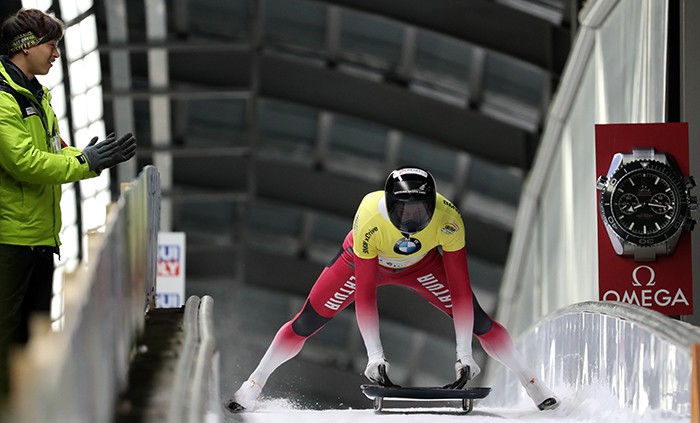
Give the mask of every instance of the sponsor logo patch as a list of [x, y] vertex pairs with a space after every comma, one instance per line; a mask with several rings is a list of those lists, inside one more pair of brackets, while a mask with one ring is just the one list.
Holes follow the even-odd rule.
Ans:
[[395, 243], [394, 248], [394, 252], [398, 254], [405, 255], [409, 255], [418, 252], [422, 247], [421, 243], [418, 239], [412, 238], [401, 238]]
[[443, 200], [443, 204], [450, 208], [456, 212], [459, 213], [459, 211], [456, 206], [455, 206], [450, 202], [444, 199]]
[[459, 227], [456, 223], [452, 222], [449, 222], [445, 224], [441, 230], [444, 233], [448, 235], [453, 235], [457, 232], [459, 231]]
[[378, 227], [375, 226], [366, 232], [363, 239], [362, 244], [362, 252], [365, 254], [369, 254], [369, 241], [374, 234], [378, 231]]

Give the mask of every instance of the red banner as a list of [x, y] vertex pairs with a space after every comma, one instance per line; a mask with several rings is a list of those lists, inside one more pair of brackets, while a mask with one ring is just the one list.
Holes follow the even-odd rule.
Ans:
[[[596, 192], [599, 272], [599, 299], [629, 303], [652, 309], [668, 315], [693, 315], [691, 239], [688, 230], [683, 230], [674, 251], [670, 255], [660, 254], [650, 261], [638, 260], [628, 255], [618, 255], [611, 240], [614, 236], [604, 223], [603, 210], [601, 200], [604, 190]], [[650, 124], [618, 124], [596, 125], [596, 176], [609, 177], [608, 173], [614, 158], [620, 160], [616, 153], [631, 154], [634, 149], [654, 148], [656, 152], [670, 156], [683, 176], [689, 176], [689, 148], [687, 123], [654, 123]], [[662, 214], [658, 208], [665, 207], [670, 211], [676, 204], [662, 206], [638, 199], [634, 194], [643, 195], [640, 190], [632, 194], [610, 194], [608, 203], [615, 201], [618, 206], [623, 203], [622, 212], [636, 213], [638, 208], [648, 207], [647, 215]], [[615, 225], [626, 226], [623, 215], [621, 221], [608, 217], [608, 221]], [[635, 223], [629, 223], [630, 229]]]

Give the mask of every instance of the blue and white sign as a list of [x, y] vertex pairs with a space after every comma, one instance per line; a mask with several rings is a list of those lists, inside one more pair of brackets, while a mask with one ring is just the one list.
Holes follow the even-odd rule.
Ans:
[[156, 308], [174, 308], [184, 306], [185, 290], [185, 233], [181, 232], [159, 232], [158, 239], [157, 274], [156, 285]]

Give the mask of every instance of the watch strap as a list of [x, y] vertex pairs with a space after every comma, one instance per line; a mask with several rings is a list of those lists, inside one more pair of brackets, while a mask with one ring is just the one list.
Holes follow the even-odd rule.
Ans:
[[[656, 260], [657, 252], [657, 248], [653, 247], [646, 247], [632, 246], [632, 254], [635, 262], [648, 262]], [[666, 245], [665, 241], [662, 245]]]
[[660, 162], [665, 164], [669, 164], [666, 154], [656, 152], [655, 148], [651, 147], [634, 147], [631, 153], [623, 154], [623, 162], [626, 162], [640, 160], [652, 160]]

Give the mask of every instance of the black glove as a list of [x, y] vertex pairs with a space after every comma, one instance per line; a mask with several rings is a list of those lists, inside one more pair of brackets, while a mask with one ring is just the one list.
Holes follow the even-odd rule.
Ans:
[[448, 389], [461, 389], [465, 386], [469, 379], [470, 371], [469, 365], [456, 370], [458, 374], [457, 379], [453, 382], [444, 386], [443, 388]]
[[481, 370], [471, 355], [466, 355], [460, 359], [458, 359], [455, 365], [456, 380], [450, 384], [444, 386], [444, 388], [455, 389], [463, 389], [468, 381], [477, 376]]
[[388, 371], [389, 363], [383, 359], [378, 360], [374, 360], [369, 362], [366, 369], [364, 373], [367, 378], [371, 381], [377, 383], [382, 386], [389, 387], [399, 387], [399, 385], [396, 385], [389, 379], [387, 371]]
[[119, 153], [113, 156], [114, 162], [110, 162], [107, 167], [110, 168], [118, 164], [126, 161], [130, 159], [135, 156], [136, 150], [136, 137], [130, 132], [125, 134], [116, 141], [119, 146]]
[[116, 141], [114, 133], [110, 133], [105, 140], [98, 143], [98, 137], [94, 137], [82, 152], [88, 163], [90, 170], [94, 171], [98, 173], [105, 169], [110, 168], [131, 158], [135, 155], [136, 145], [136, 138], [129, 132]]

